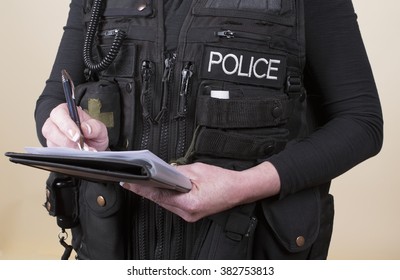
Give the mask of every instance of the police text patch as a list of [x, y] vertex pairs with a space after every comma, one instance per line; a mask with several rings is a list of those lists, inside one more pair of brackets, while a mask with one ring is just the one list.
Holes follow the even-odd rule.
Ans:
[[286, 70], [286, 59], [284, 56], [233, 49], [206, 46], [204, 51], [201, 74], [203, 78], [210, 79], [228, 81], [246, 84], [261, 85], [278, 88], [282, 87], [284, 77]]

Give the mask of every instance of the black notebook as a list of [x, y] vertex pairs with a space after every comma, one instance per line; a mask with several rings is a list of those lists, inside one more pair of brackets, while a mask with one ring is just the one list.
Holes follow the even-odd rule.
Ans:
[[126, 151], [122, 152], [116, 151], [95, 152], [64, 148], [26, 148], [26, 153], [8, 152], [5, 155], [9, 157], [11, 162], [20, 164], [52, 172], [55, 172], [91, 181], [136, 183], [145, 186], [150, 186], [170, 189], [185, 192], [190, 191], [192, 185], [189, 178], [180, 173], [172, 166], [162, 160], [154, 154], [147, 150], [131, 151]]

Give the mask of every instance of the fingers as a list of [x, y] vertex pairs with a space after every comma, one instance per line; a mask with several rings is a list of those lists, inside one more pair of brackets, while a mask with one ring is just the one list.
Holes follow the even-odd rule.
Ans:
[[70, 130], [68, 130], [68, 128], [66, 133], [61, 130], [52, 120], [51, 118], [48, 118], [42, 128], [42, 133], [45, 138], [46, 138], [48, 147], [65, 147], [76, 148], [77, 146], [76, 142], [78, 141], [79, 137], [80, 134], [76, 134], [74, 131]]
[[58, 130], [72, 141], [75, 142], [79, 139], [80, 135], [80, 131], [74, 121], [70, 118], [68, 110], [66, 104], [60, 104], [60, 105], [53, 109], [50, 114], [50, 119], [58, 129]]
[[88, 119], [85, 121], [81, 122], [81, 128], [84, 135], [85, 141], [88, 145], [94, 148], [99, 151], [107, 149], [109, 143], [108, 132], [107, 134], [107, 129], [103, 123], [95, 119], [91, 118], [92, 119]]
[[178, 215], [185, 220], [189, 222], [193, 222], [207, 216], [227, 210], [239, 204], [241, 200], [236, 198], [236, 196], [241, 197], [241, 191], [236, 188], [240, 181], [238, 176], [240, 173], [214, 166], [201, 163], [195, 163], [190, 165], [176, 166], [177, 170], [188, 177], [192, 183], [192, 188], [190, 192], [186, 193], [181, 193], [165, 189], [134, 184], [123, 184], [124, 187], [156, 203], [166, 209]]
[[195, 196], [191, 192], [187, 193], [181, 193], [174, 191], [159, 188], [128, 183], [121, 183], [121, 186], [131, 191], [156, 203], [162, 207], [175, 214], [179, 216], [183, 219], [188, 222], [194, 222], [202, 218], [207, 214], [205, 211], [201, 211], [201, 206]]
[[[42, 134], [46, 138], [48, 147], [66, 147], [77, 148], [77, 142], [81, 135], [81, 131], [76, 124], [70, 117], [66, 104], [64, 103], [54, 108], [50, 114], [50, 116], [46, 121], [42, 128]], [[107, 129], [103, 123], [94, 119], [80, 108], [77, 109], [81, 120], [81, 127], [85, 142], [89, 147], [90, 150], [105, 150], [108, 146], [108, 138]]]

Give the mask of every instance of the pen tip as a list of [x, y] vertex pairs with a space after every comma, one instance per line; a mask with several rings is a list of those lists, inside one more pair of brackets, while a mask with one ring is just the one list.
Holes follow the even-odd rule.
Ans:
[[78, 146], [81, 151], [84, 150], [88, 150], [86, 145], [85, 144], [83, 135], [81, 135], [77, 144], [78, 144]]

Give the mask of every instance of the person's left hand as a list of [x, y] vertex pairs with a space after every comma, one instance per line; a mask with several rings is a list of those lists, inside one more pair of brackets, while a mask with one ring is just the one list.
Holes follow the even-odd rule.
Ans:
[[187, 193], [182, 193], [170, 190], [155, 187], [143, 186], [136, 184], [126, 183], [122, 184], [123, 187], [132, 191], [158, 204], [168, 210], [180, 216], [185, 220], [189, 222], [195, 222], [201, 218], [230, 208], [234, 206], [239, 202], [234, 199], [234, 195], [232, 192], [234, 188], [235, 178], [237, 172], [213, 166], [200, 163], [196, 163], [177, 167], [178, 171], [190, 178], [192, 182], [192, 190]]
[[[127, 183], [120, 183], [123, 187], [158, 204], [168, 210], [178, 215], [188, 222], [194, 222], [202, 218], [234, 207], [238, 205], [251, 202], [266, 196], [275, 195], [279, 190], [279, 178], [274, 168], [272, 169], [275, 173], [268, 170], [273, 166], [269, 163], [264, 164], [246, 171], [234, 171], [214, 166], [201, 163], [193, 163], [195, 164], [177, 166], [178, 171], [187, 176], [192, 182], [192, 190], [187, 193], [182, 193], [170, 190], [155, 187], [143, 186], [137, 184]], [[270, 184], [266, 184], [268, 179], [273, 179]], [[269, 172], [269, 175], [263, 172]]]

